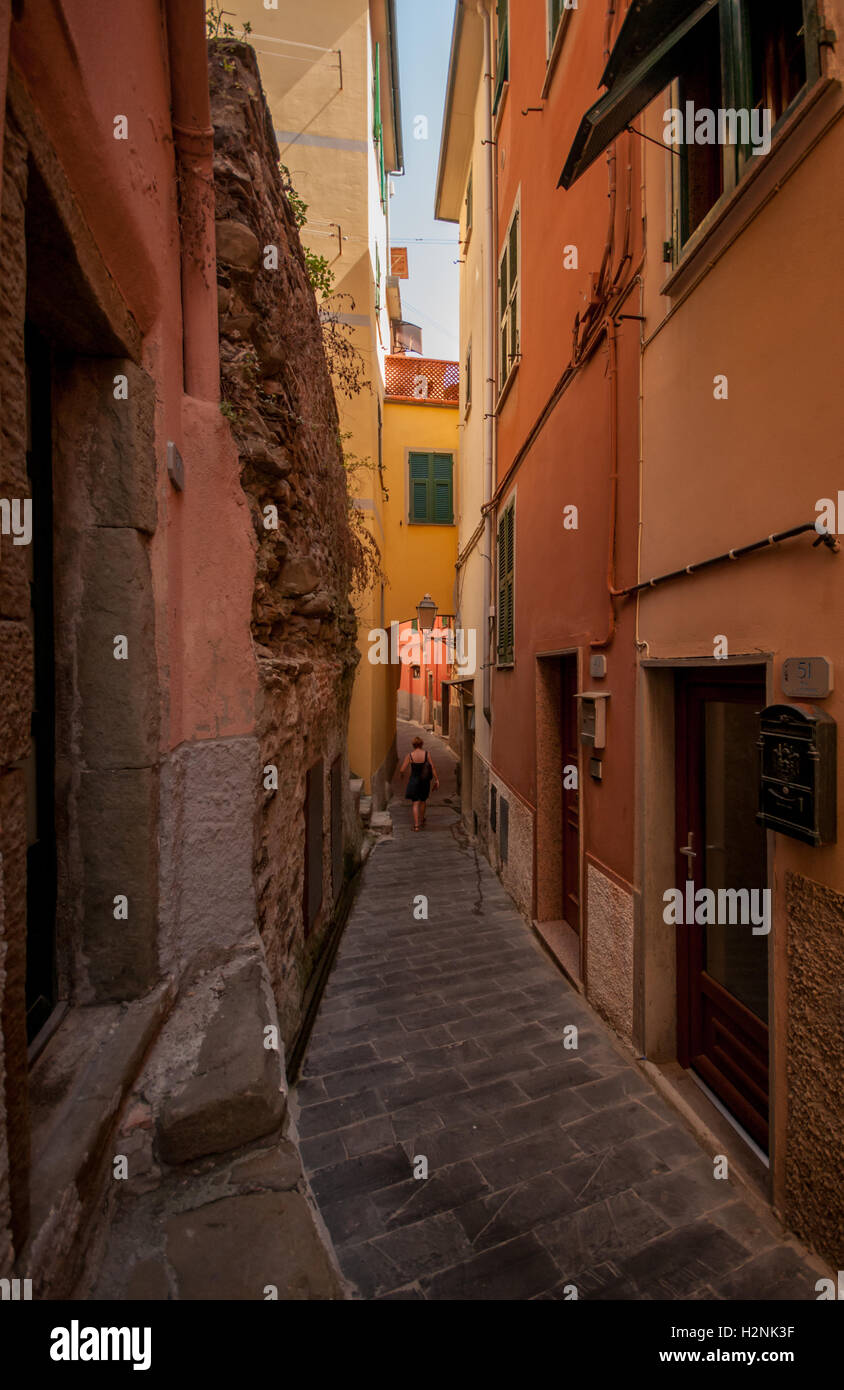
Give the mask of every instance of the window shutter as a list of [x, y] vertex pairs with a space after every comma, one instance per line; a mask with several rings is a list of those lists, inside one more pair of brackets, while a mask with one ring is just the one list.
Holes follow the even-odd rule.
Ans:
[[509, 0], [497, 0], [497, 62], [496, 79], [493, 112], [497, 109], [504, 83], [508, 79], [509, 71], [508, 15], [509, 9]]
[[409, 458], [410, 482], [410, 521], [421, 522], [429, 521], [431, 506], [430, 455], [423, 453], [410, 453]]
[[506, 517], [507, 539], [507, 612], [508, 616], [507, 639], [507, 659], [512, 661], [514, 656], [514, 527], [515, 509], [512, 504], [508, 509]]
[[443, 524], [453, 524], [453, 457], [449, 454], [433, 455], [433, 484], [434, 500], [433, 521]]
[[376, 42], [374, 64], [374, 97], [373, 138], [377, 145], [381, 136], [381, 109], [380, 86], [380, 44]]
[[498, 640], [497, 645], [497, 653], [499, 662], [504, 662], [505, 658], [507, 635], [507, 583], [506, 516], [499, 523], [497, 537]]
[[499, 664], [510, 664], [514, 658], [514, 507], [511, 503], [502, 517], [498, 529], [497, 561], [498, 609], [498, 636], [497, 651]]

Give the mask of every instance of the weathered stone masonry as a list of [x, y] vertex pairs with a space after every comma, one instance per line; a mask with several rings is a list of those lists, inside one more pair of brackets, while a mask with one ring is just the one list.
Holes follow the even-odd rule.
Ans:
[[[330, 768], [340, 758], [346, 843], [353, 849], [355, 833], [347, 791], [349, 773], [344, 746], [355, 663], [355, 617], [348, 598], [351, 558], [337, 409], [326, 365], [314, 294], [309, 282], [297, 230], [279, 175], [279, 154], [252, 48], [232, 42], [211, 45], [211, 78], [223, 407], [231, 417], [258, 545], [257, 572], [252, 621], [261, 686], [258, 726], [262, 765], [278, 768], [278, 792], [266, 791], [257, 829], [258, 915], [286, 1045], [294, 1038], [330, 923], [338, 886], [332, 879], [330, 855], [323, 858], [323, 908], [307, 936], [302, 927], [305, 777], [309, 768], [322, 761], [325, 845], [330, 843]], [[265, 526], [265, 507], [277, 507], [278, 528]]]

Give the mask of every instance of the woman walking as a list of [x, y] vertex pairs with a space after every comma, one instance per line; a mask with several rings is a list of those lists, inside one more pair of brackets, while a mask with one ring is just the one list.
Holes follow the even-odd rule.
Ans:
[[401, 776], [410, 769], [410, 776], [404, 797], [412, 802], [413, 830], [418, 831], [424, 826], [426, 805], [432, 784], [435, 788], [439, 788], [439, 780], [433, 763], [424, 747], [423, 739], [417, 735], [413, 740], [412, 748], [406, 757], [400, 770]]

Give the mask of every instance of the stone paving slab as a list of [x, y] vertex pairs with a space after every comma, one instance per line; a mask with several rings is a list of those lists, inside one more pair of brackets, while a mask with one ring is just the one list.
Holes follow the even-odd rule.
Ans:
[[[446, 745], [422, 732], [440, 770], [441, 786], [429, 805], [430, 828], [411, 834], [408, 808], [398, 796], [392, 804], [393, 836], [376, 847], [363, 870], [362, 882], [318, 1016], [293, 1104], [298, 1108], [303, 1161], [344, 1276], [363, 1299], [405, 1300], [562, 1299], [572, 1296], [594, 1299], [813, 1299], [820, 1266], [766, 1214], [749, 1205], [729, 1181], [715, 1179], [712, 1162], [607, 1028], [546, 956], [486, 861], [466, 839], [457, 817], [452, 756]], [[399, 721], [399, 757], [403, 757], [418, 726]], [[428, 918], [413, 917], [418, 893], [428, 897]], [[564, 1045], [570, 1024], [578, 1028], [577, 1050]]]

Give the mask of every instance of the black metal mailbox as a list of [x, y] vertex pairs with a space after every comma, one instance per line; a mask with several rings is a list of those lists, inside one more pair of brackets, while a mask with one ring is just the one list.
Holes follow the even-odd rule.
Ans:
[[760, 758], [760, 808], [756, 819], [768, 828], [814, 846], [836, 843], [836, 782], [837, 726], [835, 720], [822, 709], [800, 704], [776, 704], [761, 711]]

